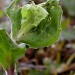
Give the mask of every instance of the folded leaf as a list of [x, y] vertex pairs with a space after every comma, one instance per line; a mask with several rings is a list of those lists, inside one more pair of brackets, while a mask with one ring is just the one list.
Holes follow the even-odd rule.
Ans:
[[23, 5], [21, 12], [22, 15], [21, 28], [19, 31], [17, 38], [18, 40], [21, 36], [22, 37], [23, 34], [25, 34], [33, 28], [38, 26], [38, 25], [41, 21], [47, 17], [48, 13], [45, 9], [38, 5], [32, 4], [28, 4], [24, 6]]
[[[58, 38], [60, 34], [61, 28], [60, 22], [61, 20], [62, 10], [60, 6], [59, 6], [57, 1], [55, 0], [51, 2], [46, 2], [48, 3], [44, 5], [44, 7], [49, 14], [49, 15], [38, 24], [37, 27], [36, 27], [32, 29], [19, 40], [21, 42], [27, 43], [30, 47], [35, 48], [45, 47], [49, 46], [55, 42]], [[32, 19], [31, 19], [32, 21], [34, 20]], [[43, 12], [42, 13], [43, 15]], [[39, 16], [38, 17], [39, 19]], [[29, 22], [30, 24], [30, 21]]]
[[24, 55], [25, 51], [25, 48], [21, 48], [14, 43], [9, 37], [7, 33], [6, 34], [5, 30], [0, 30], [0, 64], [2, 64], [2, 66], [6, 69], [10, 67], [11, 65], [15, 64], [16, 60]]

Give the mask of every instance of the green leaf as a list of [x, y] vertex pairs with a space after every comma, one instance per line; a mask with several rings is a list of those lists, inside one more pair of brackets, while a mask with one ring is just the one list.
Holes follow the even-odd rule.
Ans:
[[6, 13], [10, 20], [12, 25], [11, 28], [11, 37], [14, 38], [15, 38], [21, 26], [21, 18], [22, 20], [21, 12], [21, 8], [16, 6], [15, 3], [17, 2], [14, 0], [9, 6], [8, 8], [7, 6]]
[[39, 23], [44, 19], [45, 19], [46, 16], [47, 18], [48, 13], [45, 9], [38, 5], [32, 4], [28, 4], [24, 6], [23, 5], [21, 12], [22, 15], [21, 28], [19, 31], [17, 38], [18, 39], [24, 34], [25, 34], [33, 28], [38, 26]]
[[11, 65], [15, 64], [17, 59], [23, 56], [25, 52], [25, 48], [21, 48], [14, 43], [9, 37], [7, 33], [6, 34], [5, 30], [0, 30], [0, 64], [2, 64], [2, 66], [6, 69], [10, 67]]
[[[59, 2], [53, 1], [51, 4], [49, 3], [44, 6], [44, 7], [49, 14], [49, 15], [38, 24], [37, 27], [36, 27], [32, 29], [19, 40], [21, 42], [27, 43], [30, 47], [35, 48], [43, 47], [50, 46], [52, 44], [59, 38], [61, 29], [61, 24], [60, 26], [61, 22], [60, 24], [61, 19], [62, 11], [61, 7], [57, 4]], [[31, 19], [32, 21], [34, 20], [32, 19]], [[43, 12], [42, 13], [43, 15]], [[38, 17], [39, 19], [39, 16]]]

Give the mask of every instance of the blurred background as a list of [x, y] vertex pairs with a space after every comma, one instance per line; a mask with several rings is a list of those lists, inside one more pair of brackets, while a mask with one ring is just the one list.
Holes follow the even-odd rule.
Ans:
[[[31, 49], [27, 48], [29, 49], [27, 50], [24, 57], [18, 60], [16, 64], [17, 64], [17, 71], [18, 75], [75, 75], [75, 0], [60, 0], [60, 5], [62, 6], [63, 12], [61, 24], [62, 28], [61, 34], [59, 40], [57, 40], [57, 42], [49, 47], [47, 49], [47, 47], [40, 49]], [[6, 29], [6, 31], [10, 33], [11, 24], [10, 21], [5, 14], [5, 10], [8, 5], [9, 5], [12, 0], [0, 0], [0, 28], [2, 28]], [[4, 72], [4, 71], [1, 65], [0, 66], [0, 75], [5, 75]], [[35, 3], [38, 4], [44, 1], [47, 1], [45, 0], [34, 0]], [[26, 4], [29, 3], [29, 0], [22, 0], [22, 4]]]

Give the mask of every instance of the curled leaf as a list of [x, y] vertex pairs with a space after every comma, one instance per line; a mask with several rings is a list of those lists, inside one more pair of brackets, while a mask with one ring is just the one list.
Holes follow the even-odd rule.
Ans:
[[28, 4], [24, 6], [23, 5], [21, 12], [22, 16], [21, 25], [21, 29], [19, 31], [17, 38], [18, 40], [21, 36], [22, 37], [23, 34], [25, 34], [31, 30], [32, 28], [37, 27], [40, 22], [47, 17], [48, 13], [45, 9], [38, 5], [32, 4]]
[[[37, 27], [34, 28], [27, 32], [27, 34], [26, 34], [22, 37], [21, 38], [19, 41], [22, 42], [27, 43], [30, 47], [35, 48], [46, 47], [51, 45], [52, 44], [59, 38], [61, 29], [61, 25], [59, 24], [61, 24], [61, 20], [62, 10], [60, 6], [59, 6], [57, 1], [55, 0], [51, 2], [48, 1], [47, 4], [45, 4], [43, 8], [46, 9], [47, 12], [49, 13], [47, 17], [44, 17], [46, 18], [41, 21], [40, 22], [37, 26]], [[31, 21], [36, 21], [33, 19], [31, 19]], [[30, 24], [32, 23], [30, 22], [29, 22]], [[42, 13], [43, 15], [43, 12]], [[38, 17], [39, 19], [39, 16]]]

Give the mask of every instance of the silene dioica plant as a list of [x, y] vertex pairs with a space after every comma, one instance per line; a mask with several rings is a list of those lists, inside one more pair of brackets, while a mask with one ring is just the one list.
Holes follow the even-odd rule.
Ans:
[[54, 43], [58, 38], [60, 34], [61, 28], [60, 22], [61, 20], [62, 10], [60, 6], [59, 5], [59, 1], [57, 0], [47, 0], [47, 1], [37, 5], [33, 2], [32, 2], [29, 4], [27, 4], [23, 6], [19, 6], [18, 3], [21, 0], [14, 0], [6, 9], [6, 13], [10, 20], [12, 25], [11, 26], [11, 31], [10, 35], [3, 29], [0, 30], [0, 65], [1, 63], [6, 72], [6, 75], [15, 75], [15, 71], [14, 73], [16, 61], [24, 55], [27, 48], [25, 47], [28, 46], [30, 48], [38, 48], [47, 47]]

